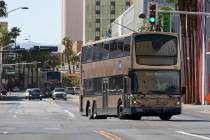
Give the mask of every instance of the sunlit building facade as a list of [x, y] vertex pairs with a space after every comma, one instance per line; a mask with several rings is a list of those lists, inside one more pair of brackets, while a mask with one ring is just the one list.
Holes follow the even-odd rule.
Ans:
[[83, 41], [87, 42], [90, 41], [98, 40], [105, 36], [107, 36], [107, 32], [111, 27], [111, 23], [121, 14], [132, 5], [132, 1], [130, 0], [84, 0], [83, 3], [83, 7], [84, 11], [83, 16]]

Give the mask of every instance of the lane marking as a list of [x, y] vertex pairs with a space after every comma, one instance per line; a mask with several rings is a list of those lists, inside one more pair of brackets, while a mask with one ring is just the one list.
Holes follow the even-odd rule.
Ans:
[[111, 140], [122, 140], [120, 137], [108, 132], [102, 131], [94, 131], [97, 133]]
[[183, 117], [177, 116], [173, 116], [173, 118], [179, 119], [183, 119]]
[[44, 128], [44, 130], [60, 130], [60, 128]]
[[74, 119], [75, 115], [69, 111], [65, 109], [63, 111], [68, 114], [72, 119], [73, 117]]
[[17, 118], [17, 115], [13, 115], [14, 118]]
[[206, 140], [210, 140], [210, 138], [208, 137], [203, 136], [189, 133], [182, 131], [176, 131], [177, 133], [190, 136], [193, 137], [195, 137]]

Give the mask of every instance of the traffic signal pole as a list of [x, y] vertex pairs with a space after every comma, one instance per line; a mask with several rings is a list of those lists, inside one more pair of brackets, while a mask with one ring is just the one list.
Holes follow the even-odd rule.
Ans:
[[202, 63], [203, 61], [202, 66], [202, 83], [203, 81], [202, 86], [202, 104], [205, 104], [205, 97], [207, 94], [207, 81], [206, 76], [207, 78], [206, 64], [207, 60], [206, 62], [206, 29], [205, 31], [206, 27], [206, 17], [210, 17], [210, 13], [202, 12], [198, 12], [182, 11], [176, 11], [162, 10], [158, 10], [158, 13], [166, 13], [180, 15], [190, 15], [201, 16], [205, 17], [202, 22], [203, 23], [202, 26], [203, 27], [202, 30], [203, 30], [202, 35], [203, 36], [202, 39]]

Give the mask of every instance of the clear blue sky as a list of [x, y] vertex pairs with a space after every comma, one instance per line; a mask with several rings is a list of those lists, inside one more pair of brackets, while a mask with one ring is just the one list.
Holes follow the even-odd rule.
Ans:
[[21, 34], [22, 35], [18, 38], [18, 42], [25, 42], [24, 38], [29, 38], [30, 35], [30, 40], [33, 42], [39, 43], [47, 45], [56, 45], [60, 44], [61, 40], [61, 0], [4, 0], [7, 4], [8, 11], [12, 10], [18, 7], [25, 6], [29, 7], [29, 10], [19, 10], [9, 13], [7, 20], [9, 23], [9, 29], [13, 27], [20, 27], [22, 31]]

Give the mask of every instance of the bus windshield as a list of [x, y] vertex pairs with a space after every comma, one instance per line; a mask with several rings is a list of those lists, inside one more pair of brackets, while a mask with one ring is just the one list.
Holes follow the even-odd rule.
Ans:
[[148, 34], [146, 35], [139, 35], [135, 36], [135, 45], [136, 61], [138, 64], [147, 65], [175, 65], [177, 62], [177, 37], [175, 36], [168, 35], [152, 34]]
[[180, 72], [176, 71], [134, 71], [132, 74], [132, 92], [135, 94], [180, 94]]

